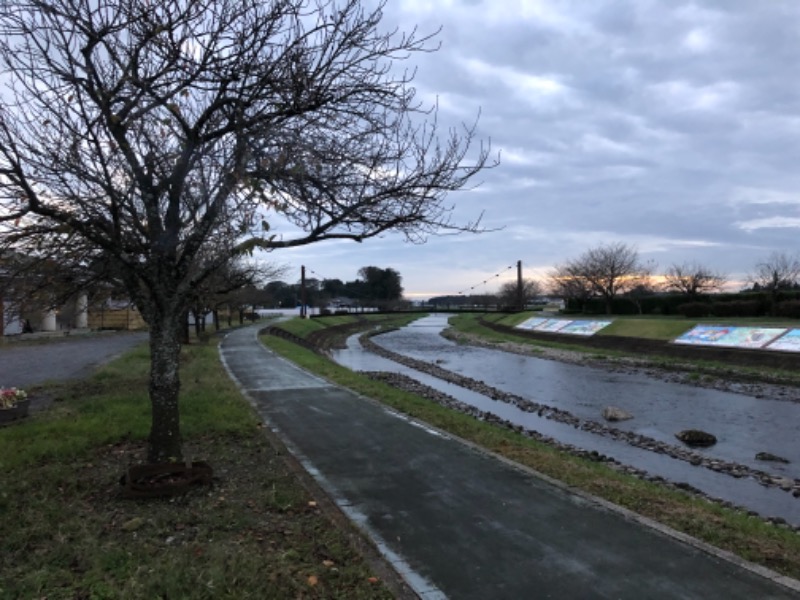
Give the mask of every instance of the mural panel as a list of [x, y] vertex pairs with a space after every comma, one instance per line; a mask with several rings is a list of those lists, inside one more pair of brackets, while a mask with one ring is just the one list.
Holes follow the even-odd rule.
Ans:
[[800, 352], [800, 329], [791, 329], [786, 334], [772, 342], [767, 347], [766, 349], [790, 352]]
[[762, 348], [775, 339], [786, 332], [785, 328], [777, 328], [740, 327], [708, 325], [698, 325], [678, 338], [673, 342], [681, 344], [704, 345], [726, 347], [747, 348], [751, 349]]

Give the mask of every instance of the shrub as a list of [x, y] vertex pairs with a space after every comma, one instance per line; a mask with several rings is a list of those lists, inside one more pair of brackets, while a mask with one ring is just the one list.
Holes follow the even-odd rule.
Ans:
[[709, 316], [711, 313], [711, 305], [700, 302], [691, 302], [678, 305], [677, 310], [679, 313], [688, 318], [699, 318]]
[[757, 300], [739, 300], [741, 301], [718, 302], [711, 303], [711, 311], [715, 316], [722, 317], [754, 317], [763, 314], [761, 303]]
[[776, 312], [778, 316], [793, 318], [800, 318], [800, 300], [787, 300], [777, 304]]

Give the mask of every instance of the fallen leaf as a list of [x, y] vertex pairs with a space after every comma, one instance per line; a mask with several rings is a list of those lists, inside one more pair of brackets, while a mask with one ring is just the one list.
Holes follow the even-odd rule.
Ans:
[[379, 579], [376, 577], [369, 577], [368, 580], [370, 583], [375, 584], [379, 582]]
[[317, 506], [317, 502], [312, 500], [313, 501], [309, 501], [308, 504], [309, 507], [315, 507]]
[[322, 564], [327, 567], [331, 567], [335, 564], [334, 561], [329, 560], [325, 559], [327, 560], [322, 561]]
[[121, 529], [128, 531], [135, 531], [142, 527], [146, 520], [140, 517], [135, 517], [121, 525]]
[[318, 580], [317, 576], [313, 575], [312, 575], [308, 577], [308, 583], [311, 587], [315, 586], [318, 584]]

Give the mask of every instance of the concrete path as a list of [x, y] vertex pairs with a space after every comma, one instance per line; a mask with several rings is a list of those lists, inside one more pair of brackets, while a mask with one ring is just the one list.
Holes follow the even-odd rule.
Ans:
[[260, 413], [342, 509], [375, 540], [383, 553], [422, 598], [485, 599], [593, 598], [638, 599], [717, 598], [735, 599], [800, 598], [798, 582], [706, 552], [701, 545], [687, 543], [665, 532], [642, 524], [638, 518], [573, 493], [530, 472], [479, 451], [462, 442], [410, 420], [371, 401], [312, 376], [265, 349], [257, 340], [258, 326], [231, 332], [223, 341], [220, 351], [230, 373], [252, 400]]
[[47, 382], [82, 378], [88, 375], [99, 366], [108, 362], [122, 353], [147, 340], [147, 334], [142, 332], [105, 332], [30, 341], [11, 342], [0, 346], [0, 387], [26, 387]]

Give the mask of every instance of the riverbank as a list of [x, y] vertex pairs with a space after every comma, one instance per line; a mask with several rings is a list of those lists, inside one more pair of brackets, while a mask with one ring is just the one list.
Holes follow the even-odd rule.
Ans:
[[[586, 456], [558, 449], [557, 445], [539, 441], [476, 415], [461, 414], [425, 398], [425, 390], [420, 387], [415, 390], [388, 386], [384, 382], [370, 380], [364, 375], [347, 370], [308, 350], [267, 336], [265, 342], [289, 358], [329, 379], [365, 394], [463, 439], [585, 491], [627, 508], [752, 561], [796, 578], [800, 576], [800, 535], [782, 524], [765, 523], [761, 518], [707, 501], [683, 489], [673, 489], [663, 483], [635, 476], [588, 452]], [[286, 329], [302, 334], [292, 323], [285, 323]], [[321, 320], [313, 326], [318, 331], [325, 328], [325, 321]], [[561, 358], [577, 358], [562, 354]], [[329, 337], [336, 337], [335, 329]]]

